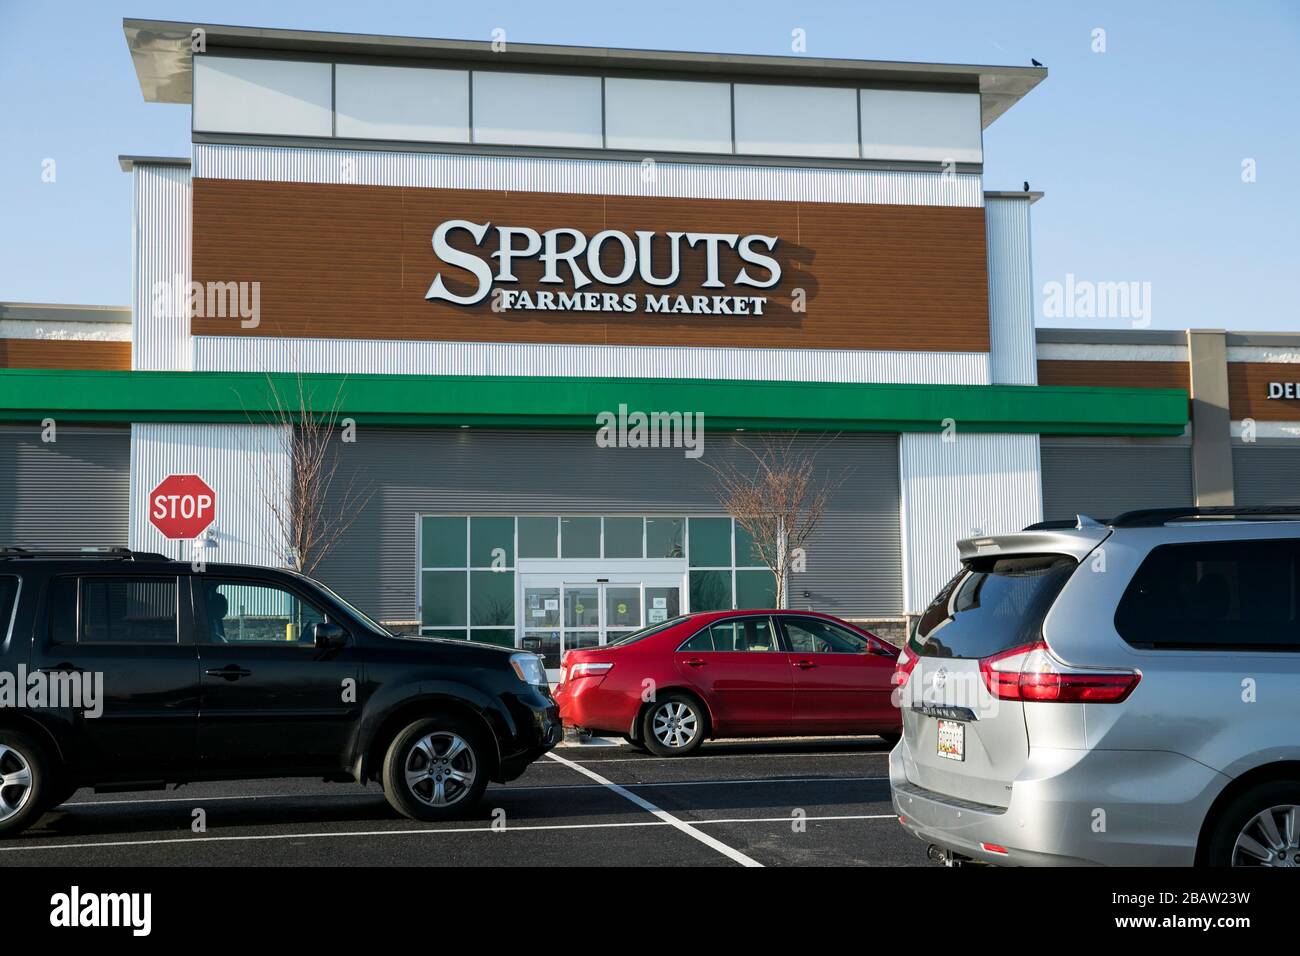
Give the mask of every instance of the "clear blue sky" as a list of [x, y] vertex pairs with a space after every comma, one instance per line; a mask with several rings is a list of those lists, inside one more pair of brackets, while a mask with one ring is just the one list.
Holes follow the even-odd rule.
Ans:
[[[712, 2], [708, 0], [467, 2], [246, 2], [157, 2], [153, 0], [0, 0], [0, 300], [127, 304], [130, 290], [130, 179], [117, 169], [117, 154], [188, 155], [188, 107], [143, 103], [121, 30], [122, 16], [247, 25], [482, 39], [501, 26], [510, 40], [743, 53], [788, 54], [792, 28], [807, 31], [807, 55], [1025, 65], [1034, 56], [1051, 69], [1046, 81], [986, 131], [986, 188], [1019, 188], [1024, 179], [1048, 194], [1033, 210], [1036, 290], [1071, 273], [1082, 280], [1151, 282], [1152, 328], [1300, 329], [1300, 1], [1047, 3], [1042, 0], [887, 2]], [[1123, 325], [1120, 321], [1040, 320], [1041, 325]], [[1107, 53], [1092, 52], [1091, 30], [1106, 29]], [[1257, 182], [1241, 182], [1244, 158], [1257, 161]], [[42, 183], [42, 161], [57, 161], [57, 182]]]

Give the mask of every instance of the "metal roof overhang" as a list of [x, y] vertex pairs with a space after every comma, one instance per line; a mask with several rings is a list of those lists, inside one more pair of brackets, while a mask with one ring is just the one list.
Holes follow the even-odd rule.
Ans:
[[850, 83], [865, 85], [978, 91], [981, 97], [982, 124], [985, 128], [1046, 77], [1046, 68], [666, 51], [517, 43], [512, 41], [504, 51], [494, 53], [491, 42], [248, 27], [126, 18], [122, 24], [144, 98], [148, 102], [189, 103], [192, 98], [191, 31], [202, 28], [208, 52], [283, 51], [287, 53], [488, 64], [493, 69], [512, 66], [521, 68], [597, 70], [614, 73], [666, 73]]

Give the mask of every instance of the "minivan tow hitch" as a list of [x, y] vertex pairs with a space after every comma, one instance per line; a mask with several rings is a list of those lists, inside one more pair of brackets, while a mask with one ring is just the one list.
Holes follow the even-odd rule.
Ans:
[[968, 857], [955, 853], [935, 844], [930, 844], [927, 848], [927, 856], [933, 862], [940, 863], [949, 867], [959, 867], [973, 864], [975, 861]]

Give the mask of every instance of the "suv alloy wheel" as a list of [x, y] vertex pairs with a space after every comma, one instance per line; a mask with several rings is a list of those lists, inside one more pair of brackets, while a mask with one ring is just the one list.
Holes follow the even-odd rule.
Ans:
[[24, 829], [42, 813], [48, 779], [47, 765], [41, 748], [23, 733], [0, 729], [0, 835], [11, 835]]
[[472, 808], [478, 801], [487, 786], [488, 770], [484, 762], [485, 753], [478, 734], [458, 720], [450, 718], [425, 718], [411, 723], [395, 737], [388, 749], [382, 769], [382, 782], [388, 802], [403, 815], [417, 820], [434, 821], [452, 818]]

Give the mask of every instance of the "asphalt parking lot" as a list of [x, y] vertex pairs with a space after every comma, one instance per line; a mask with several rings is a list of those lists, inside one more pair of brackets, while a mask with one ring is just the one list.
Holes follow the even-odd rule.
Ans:
[[[763, 865], [927, 865], [924, 847], [900, 828], [889, 806], [886, 744], [877, 737], [709, 742], [694, 757], [661, 759], [626, 747], [564, 746], [536, 763], [518, 781], [491, 787], [472, 818], [447, 824], [420, 824], [395, 815], [377, 788], [299, 780], [248, 781], [186, 786], [176, 791], [102, 795], [82, 791], [31, 829], [0, 845], [0, 866], [417, 865]], [[206, 821], [205, 833], [191, 830], [198, 809]]]

